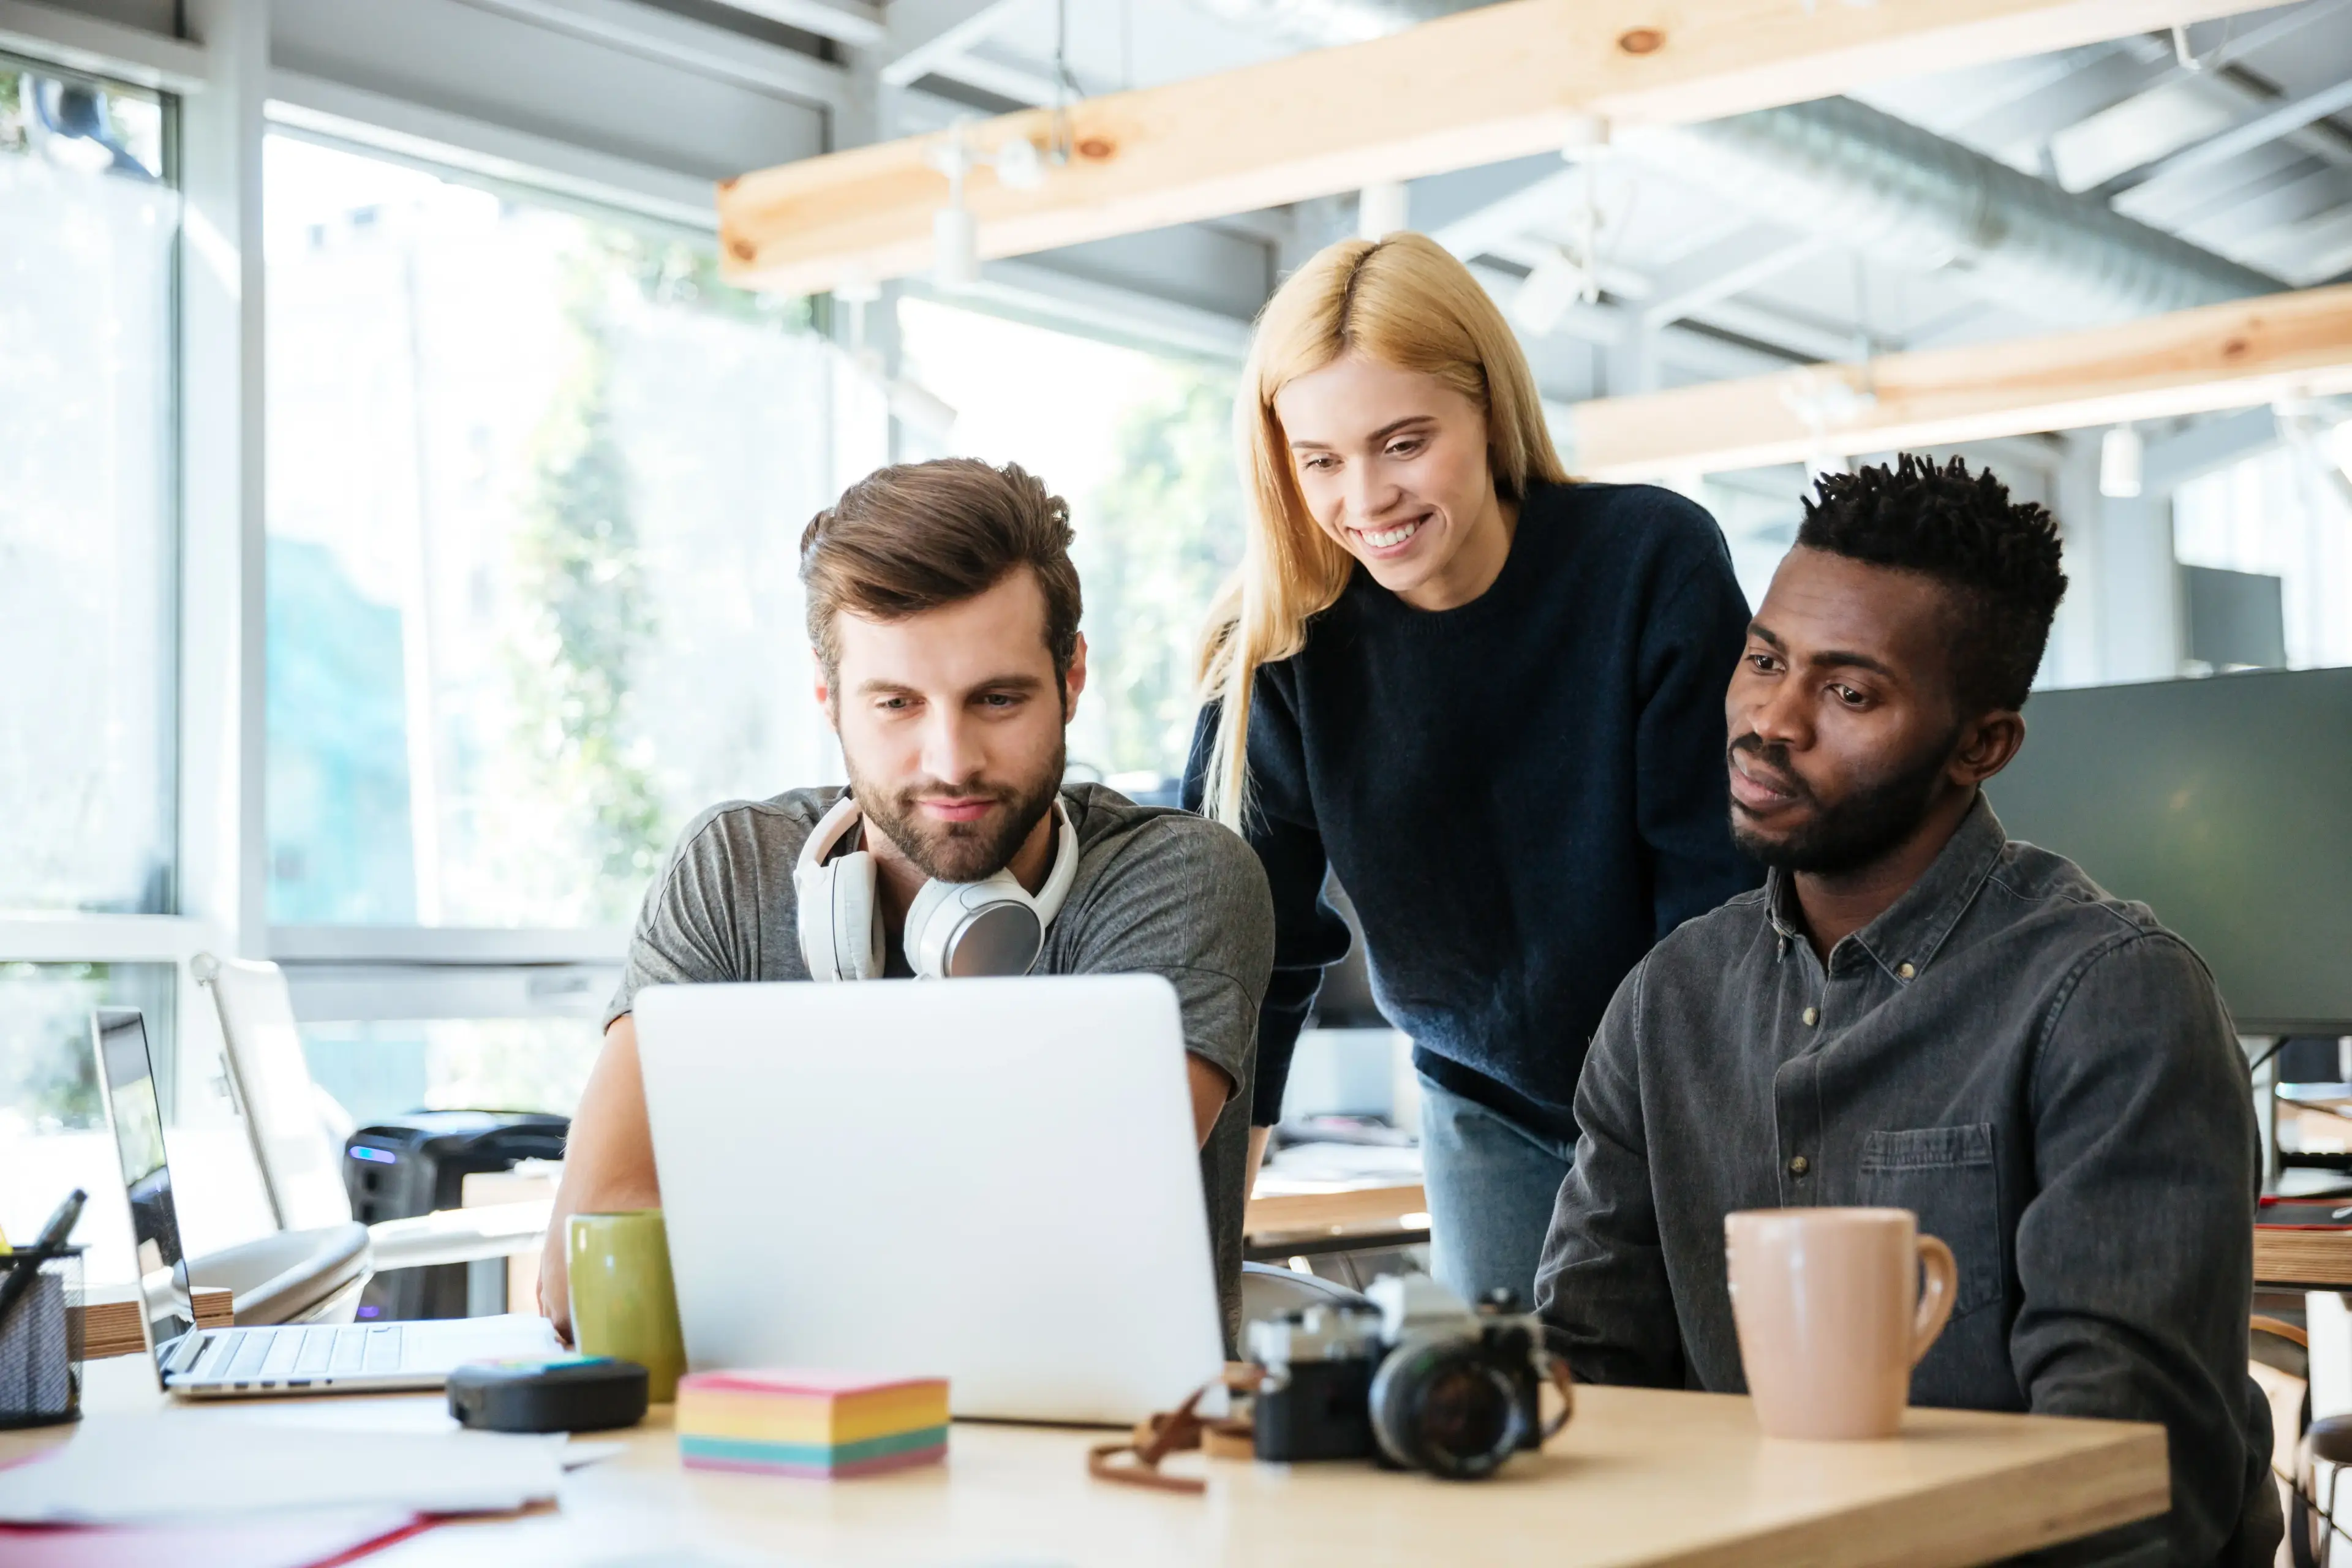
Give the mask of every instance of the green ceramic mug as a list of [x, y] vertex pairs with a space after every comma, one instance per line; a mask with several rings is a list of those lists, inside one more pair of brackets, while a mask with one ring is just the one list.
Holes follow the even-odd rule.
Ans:
[[661, 1209], [570, 1215], [566, 1237], [572, 1335], [580, 1353], [617, 1357], [645, 1365], [649, 1374], [648, 1398], [656, 1404], [675, 1401], [677, 1380], [685, 1370], [685, 1356]]

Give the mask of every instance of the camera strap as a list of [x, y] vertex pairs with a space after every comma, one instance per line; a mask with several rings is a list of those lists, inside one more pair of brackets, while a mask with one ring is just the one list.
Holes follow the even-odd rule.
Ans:
[[1229, 1363], [1221, 1378], [1193, 1392], [1174, 1411], [1154, 1414], [1139, 1423], [1129, 1439], [1093, 1446], [1088, 1451], [1087, 1474], [1097, 1479], [1192, 1495], [1205, 1492], [1205, 1481], [1198, 1478], [1170, 1475], [1159, 1469], [1162, 1460], [1171, 1454], [1202, 1448], [1215, 1458], [1249, 1458], [1254, 1450], [1254, 1431], [1247, 1420], [1201, 1417], [1196, 1411], [1199, 1401], [1213, 1387], [1221, 1385], [1235, 1393], [1253, 1393], [1263, 1379], [1263, 1369], [1247, 1363]]

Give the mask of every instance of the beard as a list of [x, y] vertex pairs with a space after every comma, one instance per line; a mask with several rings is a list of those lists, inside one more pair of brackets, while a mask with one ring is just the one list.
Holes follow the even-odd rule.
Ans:
[[[861, 777], [854, 763], [849, 765], [850, 788], [870, 826], [880, 831], [929, 879], [955, 883], [980, 881], [1003, 870], [1051, 807], [1064, 772], [1066, 746], [1057, 742], [1049, 767], [1034, 780], [994, 784], [976, 778], [950, 784], [928, 777], [891, 793]], [[922, 799], [939, 795], [991, 799], [995, 807], [976, 821], [945, 823], [927, 818], [919, 809]]]
[[1786, 745], [1765, 743], [1751, 732], [1733, 742], [1727, 753], [1747, 751], [1762, 761], [1814, 808], [1810, 819], [1784, 836], [1767, 836], [1749, 826], [1736, 804], [1731, 812], [1731, 830], [1737, 847], [1760, 863], [1794, 872], [1833, 877], [1855, 871], [1891, 852], [1920, 826], [1934, 802], [1936, 786], [1958, 739], [1958, 729], [1888, 773], [1858, 782], [1845, 798], [1833, 805], [1823, 804], [1792, 768]]

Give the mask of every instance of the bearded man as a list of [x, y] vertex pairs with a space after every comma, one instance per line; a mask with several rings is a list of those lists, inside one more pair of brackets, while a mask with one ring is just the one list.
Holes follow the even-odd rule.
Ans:
[[2260, 1167], [2247, 1066], [2208, 969], [2147, 907], [2113, 900], [2062, 856], [2007, 837], [1980, 790], [2020, 750], [2026, 698], [2064, 585], [2055, 521], [1987, 475], [1910, 458], [1824, 479], [1753, 623], [1726, 699], [1733, 837], [1769, 868], [1766, 885], [1678, 928], [1622, 983], [1591, 1045], [1574, 1102], [1580, 1136], [1555, 1210], [1538, 1282], [1539, 1310], [1565, 1337], [1580, 1380], [1736, 1392], [1746, 1388], [1727, 1282], [1724, 1215], [1736, 1210], [1827, 1205], [1906, 1207], [1957, 1256], [1958, 1295], [1948, 1325], [1914, 1372], [1914, 1404], [2161, 1422], [2169, 1436], [2173, 1506], [2168, 1515], [2053, 1549], [2047, 1561], [2233, 1565], [2268, 1563], [2281, 1534], [2267, 1405], [2247, 1373], [2252, 1234]]
[[[1202, 1185], [1229, 1334], [1236, 1319], [1255, 1026], [1273, 960], [1271, 896], [1255, 856], [1236, 834], [1193, 815], [1136, 805], [1097, 784], [1065, 784], [1065, 731], [1087, 682], [1086, 650], [1066, 504], [1018, 466], [948, 459], [883, 468], [855, 485], [804, 531], [800, 559], [819, 702], [837, 735], [850, 783], [713, 806], [690, 822], [642, 904], [620, 986], [606, 1012], [604, 1047], [575, 1116], [541, 1273], [541, 1306], [568, 1335], [564, 1234], [567, 1215], [657, 1206], [660, 1197], [638, 1061], [631, 998], [646, 984], [1032, 973], [1045, 974], [1160, 973], [1180, 1000]], [[971, 885], [993, 882], [996, 923], [959, 921]], [[888, 1122], [888, 1105], [838, 1106], [837, 1114]], [[801, 907], [801, 891], [822, 889], [824, 909]]]

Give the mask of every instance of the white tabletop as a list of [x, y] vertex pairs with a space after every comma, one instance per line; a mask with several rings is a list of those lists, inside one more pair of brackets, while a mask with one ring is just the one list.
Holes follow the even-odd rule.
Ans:
[[[1489, 1482], [1452, 1483], [1345, 1462], [1291, 1467], [1183, 1458], [1178, 1466], [1211, 1478], [1206, 1496], [1170, 1496], [1097, 1481], [1085, 1475], [1084, 1451], [1100, 1432], [963, 1423], [954, 1427], [946, 1466], [834, 1483], [684, 1471], [677, 1463], [667, 1407], [618, 1438], [623, 1453], [567, 1475], [559, 1506], [513, 1517], [442, 1525], [367, 1561], [381, 1564], [584, 1565], [732, 1563], [1249, 1564], [1541, 1562], [1550, 1568], [1710, 1563], [1925, 1565], [1977, 1563], [2161, 1511], [2168, 1504], [2164, 1435], [2158, 1426], [1945, 1411], [1912, 1411], [1901, 1437], [1874, 1444], [1809, 1444], [1762, 1439], [1745, 1399], [1675, 1392], [1581, 1388], [1577, 1418], [1543, 1455], [1520, 1457]], [[87, 1405], [94, 1411], [163, 1410], [195, 1442], [218, 1441], [242, 1423], [305, 1424], [417, 1431], [448, 1426], [438, 1395], [336, 1397], [185, 1405], [163, 1399], [141, 1357], [91, 1364]], [[72, 1433], [0, 1434], [0, 1462]]]

